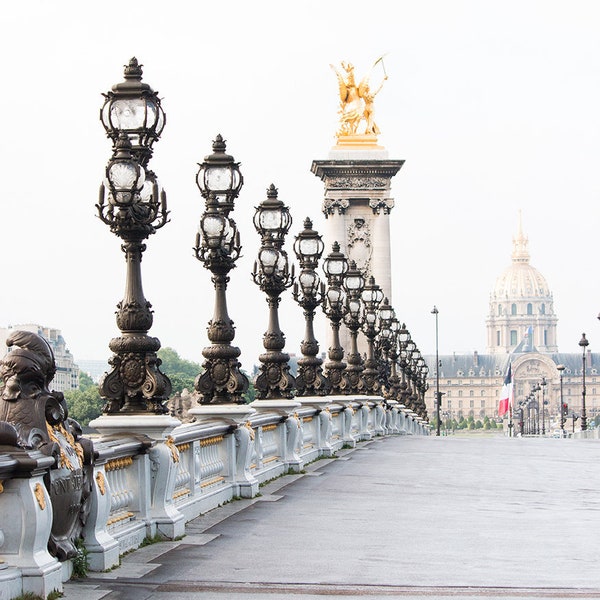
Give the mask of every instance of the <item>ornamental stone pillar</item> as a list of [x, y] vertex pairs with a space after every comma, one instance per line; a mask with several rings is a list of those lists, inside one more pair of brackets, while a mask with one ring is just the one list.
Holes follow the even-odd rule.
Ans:
[[[353, 260], [366, 277], [373, 276], [387, 298], [392, 303], [392, 295], [390, 237], [390, 223], [389, 216], [394, 204], [391, 194], [391, 180], [403, 165], [404, 160], [389, 160], [386, 149], [370, 141], [354, 141], [350, 138], [339, 138], [336, 146], [330, 151], [328, 160], [313, 160], [311, 171], [323, 181], [325, 190], [322, 208], [327, 220], [327, 226], [324, 236], [325, 247], [329, 249], [334, 241], [338, 241], [341, 250], [349, 260]], [[347, 349], [349, 336], [345, 327], [342, 331], [342, 346]], [[365, 346], [362, 342], [359, 349], [364, 352]]]

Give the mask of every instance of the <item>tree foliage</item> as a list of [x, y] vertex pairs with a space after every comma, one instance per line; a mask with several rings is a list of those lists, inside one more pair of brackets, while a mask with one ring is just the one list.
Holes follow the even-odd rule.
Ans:
[[87, 389], [96, 385], [93, 380], [89, 374], [85, 372], [80, 370], [79, 375], [79, 389], [83, 391], [87, 390]]
[[65, 391], [64, 394], [67, 404], [69, 412], [69, 416], [77, 421], [84, 427], [88, 425], [90, 421], [100, 416], [104, 402], [101, 398], [97, 387], [89, 377], [91, 385], [83, 389]]
[[168, 376], [171, 382], [173, 390], [173, 394], [180, 393], [186, 388], [193, 392], [195, 379], [202, 370], [201, 364], [181, 358], [175, 349], [168, 347], [160, 349], [157, 354], [162, 362], [160, 370]]

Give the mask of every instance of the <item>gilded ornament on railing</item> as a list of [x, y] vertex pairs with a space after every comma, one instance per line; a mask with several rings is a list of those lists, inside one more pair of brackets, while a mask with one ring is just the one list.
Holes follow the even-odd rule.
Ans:
[[211, 445], [217, 444], [223, 441], [224, 437], [225, 436], [219, 435], [217, 436], [213, 436], [209, 438], [201, 439], [200, 441], [200, 445], [201, 447], [205, 447]]
[[178, 463], [180, 459], [179, 456], [179, 452], [175, 444], [174, 438], [170, 436], [164, 441], [165, 445], [169, 448], [171, 455], [171, 457], [174, 463]]
[[133, 457], [123, 457], [108, 461], [105, 466], [105, 470], [108, 471], [116, 470], [120, 469], [125, 468], [133, 464]]
[[34, 490], [34, 494], [39, 506], [41, 510], [45, 510], [46, 506], [46, 503], [44, 489], [40, 483], [36, 483]]
[[250, 440], [253, 441], [255, 440], [255, 432], [250, 421], [245, 422], [245, 426], [248, 430], [249, 432]]
[[96, 476], [96, 482], [101, 495], [105, 495], [106, 491], [105, 480], [103, 473], [99, 471]]
[[[337, 135], [338, 139], [350, 136], [367, 136], [375, 139], [380, 132], [379, 128], [374, 120], [374, 97], [379, 93], [388, 77], [385, 70], [382, 56], [374, 63], [370, 73], [364, 76], [358, 85], [355, 78], [354, 65], [346, 62], [341, 63], [342, 71], [338, 70], [334, 65], [330, 65], [336, 74], [338, 83], [340, 103], [339, 112], [340, 125]], [[370, 77], [374, 67], [380, 63], [383, 69], [383, 78], [376, 90], [371, 89]]]
[[4, 487], [3, 483], [4, 483], [1, 479], [0, 482], [0, 494], [4, 492]]

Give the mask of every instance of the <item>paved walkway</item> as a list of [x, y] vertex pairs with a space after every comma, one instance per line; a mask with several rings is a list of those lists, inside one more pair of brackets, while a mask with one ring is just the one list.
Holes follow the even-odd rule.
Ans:
[[66, 600], [229, 600], [238, 599], [297, 600], [396, 598], [600, 598], [600, 442], [592, 440], [480, 438], [481, 437], [391, 437], [360, 444], [354, 451], [340, 451], [337, 459], [318, 461], [308, 466], [304, 475], [285, 476], [262, 488], [259, 499], [234, 501], [191, 522], [182, 541], [154, 544], [124, 557], [121, 568], [66, 585]]

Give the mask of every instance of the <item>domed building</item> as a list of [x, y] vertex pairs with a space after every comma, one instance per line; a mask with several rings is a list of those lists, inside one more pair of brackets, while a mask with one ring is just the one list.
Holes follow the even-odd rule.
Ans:
[[[510, 363], [514, 388], [514, 427], [519, 432], [521, 420], [530, 421], [529, 426], [547, 434], [556, 427], [561, 404], [561, 377], [562, 381], [562, 403], [566, 405], [569, 417], [565, 426], [568, 430], [579, 428], [582, 419], [573, 423], [572, 414], [579, 418], [582, 412], [583, 366], [582, 353], [559, 353], [557, 342], [557, 317], [554, 311], [553, 295], [545, 278], [530, 262], [528, 239], [523, 232], [520, 216], [518, 230], [513, 239], [512, 262], [497, 279], [490, 295], [488, 316], [486, 320], [487, 336], [487, 353], [457, 354], [439, 356], [439, 386], [442, 396], [441, 411], [442, 419], [457, 419], [472, 417], [476, 420], [491, 419], [499, 420], [498, 412], [500, 396], [505, 375]], [[600, 354], [586, 352], [586, 410], [588, 422], [600, 412]], [[437, 374], [435, 356], [425, 356], [429, 370], [429, 389], [426, 396], [427, 412], [432, 417], [436, 414], [435, 397]], [[545, 409], [531, 411], [532, 405], [538, 409]]]
[[549, 353], [558, 351], [556, 329], [558, 319], [554, 313], [553, 298], [545, 278], [529, 263], [528, 238], [523, 234], [521, 218], [519, 218], [518, 234], [513, 239], [512, 263], [498, 278], [490, 297], [489, 315], [486, 321], [487, 329], [487, 346], [489, 354], [504, 354], [513, 352], [522, 341], [527, 338], [528, 343], [537, 348], [539, 352]]

